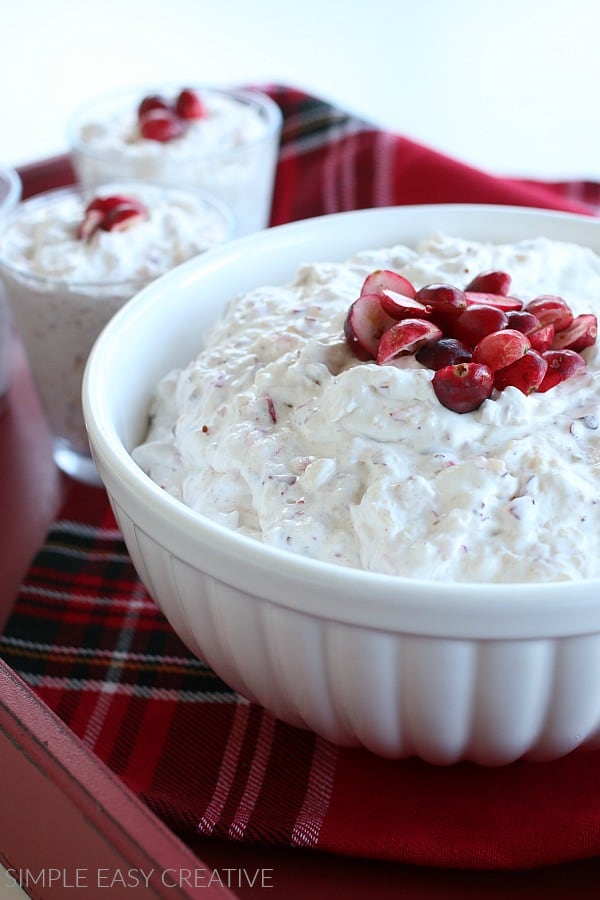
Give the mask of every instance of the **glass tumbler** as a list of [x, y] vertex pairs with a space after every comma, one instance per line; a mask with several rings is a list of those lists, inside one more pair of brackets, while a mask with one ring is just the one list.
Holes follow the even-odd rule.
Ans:
[[198, 86], [190, 87], [201, 99], [207, 112], [202, 118], [188, 122], [181, 135], [169, 140], [146, 139], [140, 131], [138, 111], [143, 98], [162, 98], [171, 108], [178, 89], [171, 85], [156, 85], [143, 88], [122, 90], [93, 100], [73, 115], [68, 125], [68, 135], [73, 163], [79, 181], [86, 189], [108, 181], [136, 179], [205, 190], [221, 199], [235, 214], [238, 236], [264, 229], [269, 224], [282, 121], [281, 109], [269, 96], [261, 92]]
[[[0, 282], [0, 411], [4, 406], [7, 393], [10, 385], [11, 375], [11, 358], [12, 318], [5, 290]], [[21, 181], [17, 172], [12, 167], [0, 167], [0, 221], [14, 210], [20, 200], [22, 192]]]
[[[139, 246], [140, 234], [129, 228], [108, 249], [104, 246], [102, 263], [104, 267], [95, 278], [64, 274], [44, 274], [44, 259], [58, 265], [72, 253], [93, 253], [84, 241], [80, 249], [77, 240], [52, 243], [50, 237], [60, 218], [86, 207], [86, 197], [77, 187], [46, 192], [21, 203], [13, 214], [0, 223], [0, 278], [21, 338], [54, 441], [54, 458], [60, 468], [74, 478], [92, 484], [100, 484], [90, 453], [81, 405], [82, 375], [89, 353], [98, 335], [116, 312], [151, 281], [173, 266], [167, 266], [168, 254], [162, 255], [167, 243], [178, 241], [176, 219], [169, 218], [169, 226], [157, 234], [155, 243], [145, 251]], [[232, 237], [235, 226], [231, 213], [219, 200], [194, 194], [208, 223], [205, 250]], [[188, 192], [137, 184], [106, 186], [101, 191], [106, 195], [144, 189], [143, 197], [181, 195]], [[158, 254], [152, 274], [133, 269], [128, 274], [127, 265], [136, 255], [147, 260]], [[105, 268], [114, 263], [115, 246], [122, 252], [118, 277]], [[75, 222], [69, 225], [62, 222], [60, 233], [77, 230]], [[197, 242], [194, 255], [201, 251]]]

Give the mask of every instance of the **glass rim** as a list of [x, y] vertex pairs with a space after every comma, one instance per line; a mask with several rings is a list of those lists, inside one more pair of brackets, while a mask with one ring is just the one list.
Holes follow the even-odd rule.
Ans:
[[[236, 221], [234, 214], [224, 202], [212, 195], [199, 189], [133, 180], [126, 182], [107, 182], [91, 189], [75, 184], [51, 189], [32, 196], [18, 203], [17, 207], [5, 216], [0, 217], [0, 243], [3, 234], [13, 224], [18, 221], [24, 210], [37, 206], [43, 206], [46, 202], [69, 196], [91, 196], [108, 188], [139, 187], [159, 191], [178, 193], [195, 196], [221, 215], [226, 229], [224, 237], [216, 244], [207, 246], [199, 255], [235, 237]], [[0, 250], [0, 268], [11, 275], [38, 285], [55, 286], [63, 286], [74, 292], [78, 290], [104, 288], [109, 289], [124, 288], [130, 286], [140, 289], [165, 274], [169, 269], [154, 275], [144, 276], [130, 276], [116, 279], [112, 278], [94, 279], [70, 279], [65, 277], [35, 273], [7, 259]]]
[[[218, 148], [196, 158], [207, 160], [232, 156], [241, 153], [274, 137], [280, 132], [283, 124], [283, 115], [279, 106], [269, 95], [258, 89], [216, 86], [194, 83], [184, 86], [206, 94], [230, 97], [242, 103], [259, 109], [265, 119], [265, 128], [261, 133], [228, 150]], [[170, 82], [126, 87], [101, 94], [83, 104], [78, 106], [67, 121], [66, 132], [72, 150], [99, 160], [110, 160], [111, 164], [118, 165], [122, 163], [120, 159], [114, 159], [105, 151], [99, 150], [80, 139], [81, 126], [88, 120], [90, 112], [107, 103], [121, 101], [125, 103], [128, 99], [139, 102], [145, 95], [174, 92], [183, 88]]]
[[[8, 191], [6, 195], [0, 202], [0, 211], [2, 216], [9, 214], [17, 206], [21, 199], [22, 193], [22, 182], [17, 170], [10, 166], [0, 165], [0, 180], [4, 180], [8, 187]], [[8, 206], [8, 211], [3, 211], [4, 206]]]

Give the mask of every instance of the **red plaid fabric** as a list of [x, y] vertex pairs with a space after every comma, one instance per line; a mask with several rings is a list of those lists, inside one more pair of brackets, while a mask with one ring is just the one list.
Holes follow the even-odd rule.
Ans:
[[[310, 733], [287, 726], [230, 690], [202, 661], [192, 658], [146, 593], [134, 571], [102, 490], [75, 485], [30, 569], [0, 643], [0, 654], [59, 716], [160, 817], [191, 846], [198, 835], [273, 845], [317, 848], [327, 852], [448, 867], [507, 869], [582, 859], [600, 854], [600, 752], [578, 753], [545, 765], [522, 762], [491, 771], [467, 763], [440, 769], [415, 760], [386, 761], [361, 750], [339, 749]], [[353, 208], [393, 204], [439, 202], [496, 202], [595, 213], [600, 209], [600, 185], [587, 183], [546, 184], [499, 179], [469, 168], [402, 137], [379, 130], [316, 98], [288, 88], [270, 87], [270, 91], [283, 110], [285, 122], [273, 211], [273, 223]], [[69, 182], [72, 174], [66, 158], [49, 164], [46, 183], [37, 182], [28, 192]]]

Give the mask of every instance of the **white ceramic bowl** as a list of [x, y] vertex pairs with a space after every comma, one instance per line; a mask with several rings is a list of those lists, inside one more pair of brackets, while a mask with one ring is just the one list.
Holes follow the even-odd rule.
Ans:
[[198, 337], [234, 294], [261, 285], [288, 281], [302, 262], [345, 259], [360, 249], [415, 242], [437, 230], [479, 240], [514, 240], [541, 235], [586, 244], [600, 252], [600, 222], [589, 218], [508, 207], [433, 205], [352, 212], [295, 223], [235, 241], [176, 269], [138, 294], [109, 324], [93, 349], [85, 375], [83, 403], [92, 449], [136, 569], [180, 637], [232, 687], [290, 724], [310, 729], [339, 745], [362, 745], [385, 757], [399, 758], [416, 755], [432, 763], [446, 764], [465, 759], [488, 765], [504, 764], [521, 757], [543, 761], [600, 741], [600, 582], [533, 584], [442, 584], [358, 571], [295, 556], [236, 534], [197, 514], [161, 490], [133, 463], [129, 452], [145, 434], [149, 399], [161, 375], [198, 354]]

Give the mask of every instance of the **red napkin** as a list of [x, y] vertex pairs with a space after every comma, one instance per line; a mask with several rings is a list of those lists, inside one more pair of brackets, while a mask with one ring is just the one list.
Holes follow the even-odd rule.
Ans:
[[[66, 503], [30, 569], [0, 643], [0, 654], [64, 721], [145, 803], [191, 846], [198, 835], [264, 844], [314, 848], [334, 853], [444, 867], [507, 869], [578, 860], [600, 855], [600, 751], [577, 752], [559, 761], [541, 764], [521, 762], [491, 770], [467, 763], [437, 768], [417, 760], [388, 761], [360, 749], [339, 749], [314, 735], [286, 725], [234, 693], [200, 661], [191, 657], [142, 587], [128, 557], [103, 491], [72, 483]], [[565, 183], [551, 185], [494, 178], [397, 135], [382, 132], [319, 99], [291, 89], [271, 87], [270, 92], [283, 108], [285, 123], [273, 212], [273, 223], [357, 207], [424, 202], [496, 202], [594, 213], [600, 204], [600, 190], [597, 184]], [[26, 192], [68, 182], [72, 176], [66, 158], [23, 174]]]
[[435, 203], [488, 203], [558, 209], [582, 213], [596, 213], [600, 208], [600, 184], [593, 182], [537, 182], [495, 177], [459, 162], [403, 136], [381, 130], [320, 100], [293, 89], [275, 88], [270, 91], [285, 111], [284, 136], [273, 208], [272, 224], [340, 211], [377, 206]]

